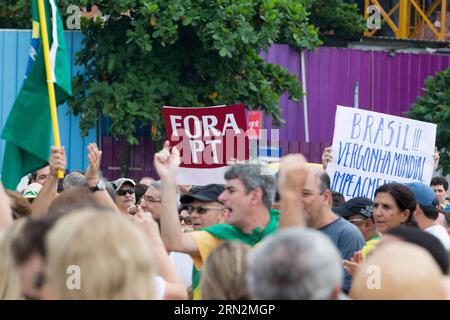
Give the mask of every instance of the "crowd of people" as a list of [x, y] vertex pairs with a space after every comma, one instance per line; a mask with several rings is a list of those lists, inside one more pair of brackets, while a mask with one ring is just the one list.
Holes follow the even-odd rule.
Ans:
[[[177, 185], [176, 179], [180, 161], [179, 151], [166, 142], [162, 150], [155, 154], [154, 161], [159, 180], [144, 176], [138, 182], [125, 177], [110, 182], [101, 175], [100, 168], [102, 153], [94, 143], [88, 146], [89, 164], [85, 171], [66, 172], [66, 155], [63, 148], [52, 148], [48, 166], [30, 174], [28, 185], [21, 191], [4, 190], [0, 183], [0, 299], [172, 299], [231, 300], [264, 299], [449, 299], [450, 203], [447, 180], [443, 177], [434, 177], [429, 185], [417, 182], [404, 184], [392, 183], [381, 186], [377, 189], [373, 200], [360, 197], [348, 200], [330, 188], [330, 179], [324, 169], [331, 159], [331, 148], [324, 149], [323, 168], [309, 165], [301, 154], [293, 154], [283, 157], [277, 173], [268, 173], [263, 164], [249, 163], [229, 165], [224, 176], [226, 184], [194, 185]], [[64, 179], [57, 179], [60, 169], [66, 173]]]

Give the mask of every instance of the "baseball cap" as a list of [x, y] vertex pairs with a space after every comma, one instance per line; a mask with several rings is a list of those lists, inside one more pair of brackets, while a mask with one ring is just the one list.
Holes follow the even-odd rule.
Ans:
[[363, 197], [357, 197], [351, 199], [342, 205], [331, 209], [332, 211], [346, 219], [352, 216], [352, 215], [359, 214], [366, 218], [371, 218], [373, 213], [373, 203], [370, 199]]
[[187, 194], [183, 195], [180, 199], [181, 204], [185, 204], [190, 203], [196, 200], [208, 202], [213, 201], [218, 201], [218, 198], [225, 189], [224, 184], [209, 184], [209, 185], [197, 187], [192, 187]]
[[124, 183], [129, 183], [134, 186], [137, 184], [134, 181], [134, 180], [127, 178], [120, 178], [116, 180], [113, 183], [114, 190], [117, 191], [122, 187]]
[[436, 197], [435, 193], [431, 187], [423, 183], [417, 182], [413, 182], [411, 183], [407, 183], [404, 185], [408, 186], [415, 195], [417, 203], [418, 203], [423, 206], [430, 207], [436, 207], [439, 203]]
[[23, 196], [27, 199], [32, 199], [36, 198], [38, 194], [42, 188], [42, 185], [38, 183], [32, 183], [26, 187], [23, 192]]

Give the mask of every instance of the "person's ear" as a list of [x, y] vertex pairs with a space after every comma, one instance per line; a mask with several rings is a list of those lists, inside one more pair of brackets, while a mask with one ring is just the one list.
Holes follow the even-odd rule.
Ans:
[[251, 199], [253, 203], [258, 203], [260, 200], [262, 203], [262, 196], [263, 196], [261, 188], [255, 188], [255, 189], [251, 191]]
[[219, 220], [220, 222], [218, 223], [226, 223], [228, 219], [229, 211], [228, 209], [222, 209], [224, 210], [220, 211], [219, 216]]
[[325, 190], [323, 194], [325, 202], [326, 200], [331, 206], [332, 202], [332, 191], [330, 189], [326, 189], [328, 190]]
[[411, 213], [409, 209], [407, 209], [402, 212], [403, 216], [401, 220], [402, 223], [406, 223], [408, 220]]

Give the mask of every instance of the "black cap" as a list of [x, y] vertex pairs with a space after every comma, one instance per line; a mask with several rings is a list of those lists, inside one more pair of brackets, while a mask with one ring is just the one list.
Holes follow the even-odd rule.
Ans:
[[362, 197], [358, 197], [352, 199], [348, 201], [344, 204], [338, 207], [332, 208], [332, 211], [346, 219], [355, 214], [359, 214], [366, 218], [371, 218], [373, 211], [373, 203], [370, 199]]
[[224, 184], [209, 184], [209, 185], [197, 187], [192, 187], [187, 194], [183, 195], [180, 199], [181, 204], [185, 204], [190, 203], [196, 200], [208, 202], [217, 201], [220, 195], [225, 189]]

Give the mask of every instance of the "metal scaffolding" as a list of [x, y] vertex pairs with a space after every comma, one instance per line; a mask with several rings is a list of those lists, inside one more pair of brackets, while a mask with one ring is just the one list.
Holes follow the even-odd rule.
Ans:
[[[382, 18], [398, 39], [422, 39], [437, 40], [441, 41], [450, 40], [450, 31], [446, 29], [450, 24], [449, 18], [447, 15], [448, 9], [447, 5], [449, 1], [445, 0], [400, 0], [394, 1], [372, 0], [365, 0], [365, 14], [366, 22], [369, 17], [369, 6], [376, 6]], [[379, 35], [380, 29], [376, 29], [365, 32], [365, 36], [372, 36]]]

